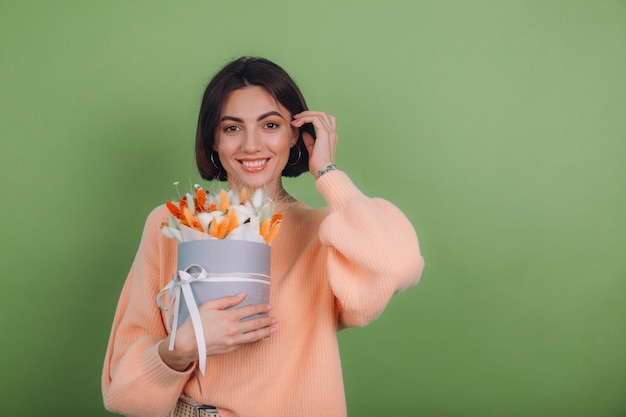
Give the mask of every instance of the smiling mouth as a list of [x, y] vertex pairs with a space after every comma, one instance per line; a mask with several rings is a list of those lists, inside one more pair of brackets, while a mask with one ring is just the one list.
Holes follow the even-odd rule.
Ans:
[[240, 160], [240, 162], [247, 171], [258, 171], [263, 169], [267, 163], [269, 159], [268, 157], [267, 159], [249, 160]]

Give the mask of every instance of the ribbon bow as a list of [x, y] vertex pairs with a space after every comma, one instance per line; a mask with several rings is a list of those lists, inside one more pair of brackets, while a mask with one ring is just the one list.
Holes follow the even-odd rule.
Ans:
[[[204, 280], [209, 276], [202, 266], [198, 265], [191, 265], [184, 270], [182, 270], [173, 275], [171, 282], [158, 293], [157, 298], [157, 303], [160, 309], [169, 313], [171, 308], [173, 308], [173, 317], [171, 327], [171, 333], [169, 346], [169, 350], [173, 351], [178, 324], [178, 317], [181, 291], [187, 306], [192, 323], [198, 347], [199, 363], [199, 368], [203, 376], [205, 375], [206, 365], [206, 349], [205, 340], [200, 315], [190, 286], [191, 282], [198, 280]], [[162, 302], [162, 298], [165, 292], [169, 292], [170, 296], [170, 305], [164, 306]]]

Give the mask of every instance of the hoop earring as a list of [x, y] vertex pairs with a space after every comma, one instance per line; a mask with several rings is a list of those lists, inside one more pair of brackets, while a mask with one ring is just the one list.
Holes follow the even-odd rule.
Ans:
[[289, 162], [288, 160], [288, 165], [293, 166], [295, 166], [300, 161], [302, 154], [300, 147], [296, 143], [295, 147], [296, 147], [298, 151], [298, 155], [296, 161], [292, 162]]
[[215, 163], [213, 155], [215, 152], [216, 151], [211, 151], [210, 156], [210, 160], [212, 164], [218, 171], [222, 170], [222, 167], [221, 167]]

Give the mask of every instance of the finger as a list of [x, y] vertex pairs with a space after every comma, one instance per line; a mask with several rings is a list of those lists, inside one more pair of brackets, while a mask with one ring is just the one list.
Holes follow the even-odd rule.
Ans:
[[324, 127], [328, 129], [333, 129], [334, 123], [334, 117], [323, 112], [306, 111], [295, 115], [293, 120], [294, 126], [301, 126], [305, 123], [313, 123], [317, 127]]
[[246, 297], [246, 293], [241, 293], [236, 295], [223, 297], [213, 300], [208, 301], [202, 304], [200, 308], [208, 310], [224, 310], [237, 305], [241, 303]]
[[[228, 353], [244, 344], [255, 342], [262, 339], [270, 336], [278, 330], [276, 319], [255, 319], [251, 324], [244, 322], [238, 324], [238, 329], [230, 335], [225, 335], [217, 345], [207, 346], [207, 351], [208, 355]], [[243, 331], [245, 329], [248, 331]]]
[[279, 330], [275, 325], [270, 327], [266, 327], [238, 335], [233, 340], [234, 345], [239, 345], [248, 343], [252, 343], [271, 336], [273, 334]]
[[235, 319], [239, 320], [259, 314], [267, 314], [271, 310], [271, 306], [267, 304], [254, 304], [250, 305], [231, 310], [233, 313]]
[[323, 118], [315, 116], [313, 117], [307, 117], [293, 122], [293, 127], [298, 128], [302, 127], [304, 124], [309, 123], [313, 125], [317, 138], [327, 137], [332, 139], [336, 137], [336, 131], [332, 125], [333, 121], [329, 118]]
[[316, 130], [323, 129], [329, 130], [333, 130], [331, 121], [327, 114], [314, 114], [312, 115], [303, 117], [302, 119], [298, 119], [305, 123], [312, 123], [316, 129]]
[[268, 317], [260, 317], [248, 320], [241, 322], [241, 334], [246, 333], [273, 326], [277, 326], [279, 320], [274, 317]]

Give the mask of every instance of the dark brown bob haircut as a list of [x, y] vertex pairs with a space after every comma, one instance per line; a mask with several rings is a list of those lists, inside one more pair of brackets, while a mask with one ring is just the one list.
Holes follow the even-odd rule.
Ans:
[[[255, 57], [241, 57], [227, 64], [214, 76], [205, 89], [199, 113], [195, 145], [196, 163], [201, 177], [207, 180], [227, 180], [227, 174], [219, 160], [218, 154], [213, 149], [216, 134], [225, 100], [235, 90], [251, 86], [259, 86], [264, 88], [284, 107], [290, 112], [292, 116], [308, 109], [307, 105], [301, 92], [296, 84], [283, 68], [266, 59]], [[300, 133], [297, 143], [291, 149], [288, 163], [282, 172], [282, 176], [295, 177], [309, 170], [308, 163], [309, 155], [302, 139], [302, 133], [306, 131], [315, 139], [315, 133], [312, 124], [306, 124], [300, 128]]]

